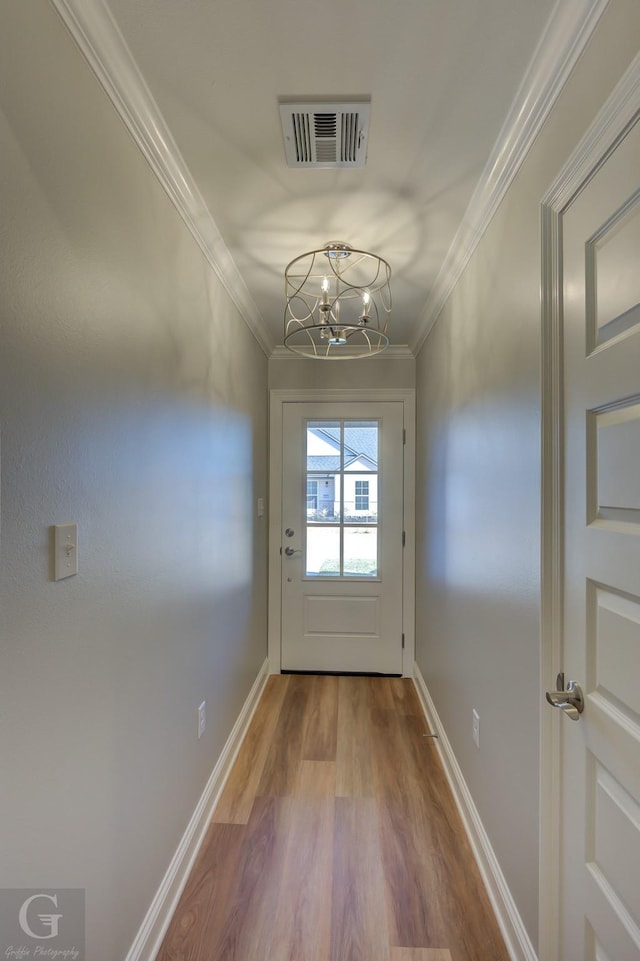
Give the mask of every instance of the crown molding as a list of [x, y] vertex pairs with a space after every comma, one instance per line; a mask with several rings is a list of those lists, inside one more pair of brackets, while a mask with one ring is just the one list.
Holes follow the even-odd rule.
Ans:
[[608, 4], [610, 0], [558, 0], [545, 27], [515, 98], [438, 275], [418, 322], [414, 341], [410, 346], [417, 355], [526, 157]]
[[189, 169], [107, 5], [101, 0], [51, 0], [54, 6], [103, 88], [228, 294], [267, 356], [274, 346], [262, 317], [241, 276]]
[[[368, 362], [372, 362], [380, 360], [415, 360], [415, 356], [411, 349], [406, 345], [390, 345], [382, 351], [369, 357], [365, 358]], [[315, 363], [317, 359], [304, 356], [290, 350], [284, 346], [280, 345], [273, 348], [269, 356], [269, 360], [302, 362], [310, 360]], [[340, 358], [332, 357], [327, 361], [323, 358], [318, 358], [324, 362], [328, 362], [340, 360]], [[348, 348], [346, 348], [343, 353], [348, 356]]]

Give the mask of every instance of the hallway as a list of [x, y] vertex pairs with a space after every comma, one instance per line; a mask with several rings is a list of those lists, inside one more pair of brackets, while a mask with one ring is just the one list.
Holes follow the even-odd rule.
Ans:
[[424, 738], [426, 725], [412, 681], [400, 678], [279, 675], [269, 679], [165, 939], [157, 961], [395, 961], [507, 961], [507, 956], [432, 739]]

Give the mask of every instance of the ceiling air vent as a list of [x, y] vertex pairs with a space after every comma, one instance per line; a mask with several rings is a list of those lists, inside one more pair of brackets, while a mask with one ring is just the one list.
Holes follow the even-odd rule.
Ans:
[[279, 103], [284, 137], [287, 164], [291, 167], [328, 168], [362, 168], [366, 163], [368, 131], [370, 114], [370, 101], [343, 103], [305, 103], [293, 102]]

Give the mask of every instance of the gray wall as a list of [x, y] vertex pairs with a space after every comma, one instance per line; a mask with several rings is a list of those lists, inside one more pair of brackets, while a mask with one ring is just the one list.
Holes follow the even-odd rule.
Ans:
[[[587, 50], [420, 353], [417, 365], [418, 429], [417, 524], [417, 660], [533, 943], [537, 942], [539, 809], [539, 727], [544, 685], [553, 679], [539, 677], [540, 531], [540, 293], [539, 204], [548, 187], [638, 49], [640, 10], [637, 0], [612, 0]], [[472, 708], [480, 713], [480, 751], [472, 742]]]
[[[266, 654], [266, 518], [256, 519], [256, 497], [266, 497], [267, 362], [47, 0], [4, 0], [0, 7], [0, 407], [1, 440], [0, 669], [0, 887], [86, 887], [89, 958], [112, 961], [125, 957]], [[80, 575], [55, 583], [51, 579], [50, 525], [70, 521], [79, 523]], [[196, 706], [206, 698], [208, 724], [203, 740], [196, 740]]]
[[290, 357], [277, 357], [269, 359], [269, 389], [373, 389], [377, 388], [396, 389], [414, 388], [416, 365], [413, 357], [395, 357], [387, 355], [352, 361], [328, 361], [306, 360], [291, 354]]

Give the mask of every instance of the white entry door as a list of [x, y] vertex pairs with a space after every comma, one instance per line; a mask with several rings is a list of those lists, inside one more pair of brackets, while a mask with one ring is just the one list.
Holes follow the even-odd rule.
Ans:
[[403, 520], [403, 404], [394, 402], [352, 404], [286, 403], [283, 412], [282, 555], [282, 626], [281, 661], [283, 670], [402, 674]]
[[567, 682], [575, 679], [584, 689], [585, 706], [578, 722], [562, 717], [561, 958], [565, 961], [640, 961], [640, 123], [635, 123], [566, 210], [562, 220], [565, 416], [564, 667]]

